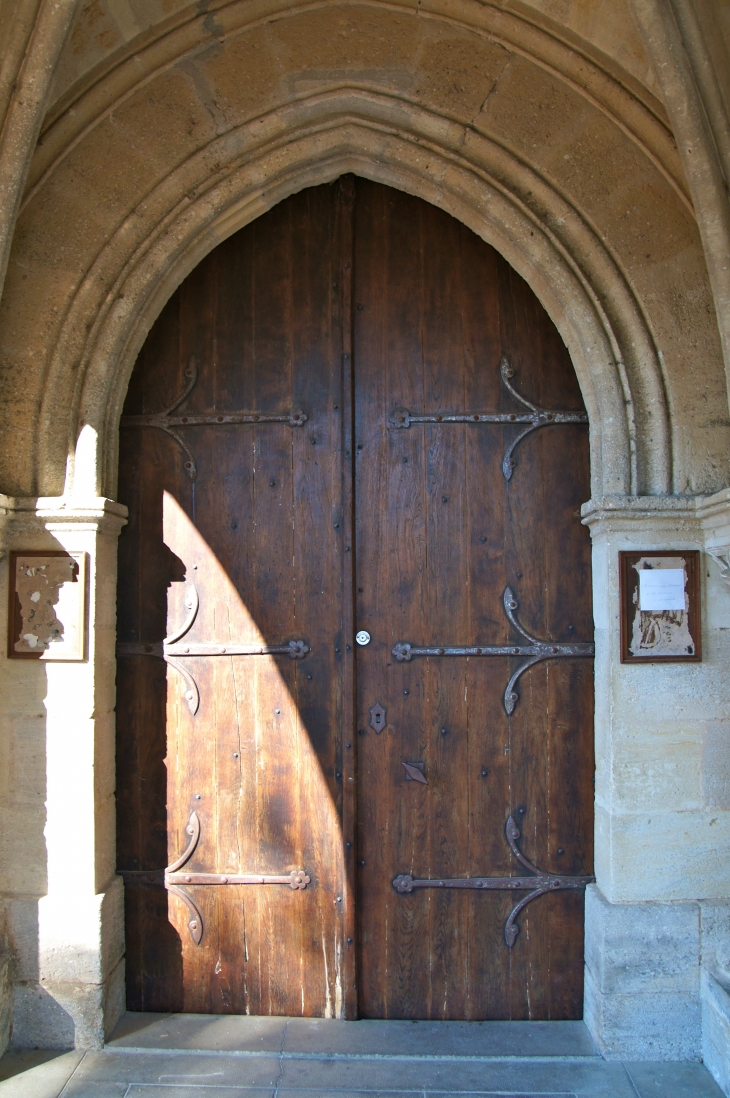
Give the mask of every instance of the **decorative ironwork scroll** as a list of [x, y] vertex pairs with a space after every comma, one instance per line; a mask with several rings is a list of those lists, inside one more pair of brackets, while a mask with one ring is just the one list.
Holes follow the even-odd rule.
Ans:
[[287, 424], [291, 427], [301, 427], [309, 417], [303, 412], [298, 410], [283, 414], [272, 414], [241, 412], [214, 414], [171, 415], [191, 393], [198, 379], [197, 360], [192, 356], [185, 373], [188, 383], [182, 393], [170, 406], [158, 413], [146, 415], [125, 415], [121, 417], [120, 426], [134, 428], [152, 427], [162, 430], [175, 440], [182, 450], [187, 459], [183, 463], [189, 479], [194, 482], [197, 477], [197, 465], [191, 449], [175, 428], [183, 427], [212, 426], [230, 424], [253, 424], [258, 425], [276, 423]]
[[192, 716], [197, 713], [200, 703], [200, 694], [197, 682], [192, 674], [180, 661], [180, 657], [203, 657], [241, 655], [286, 655], [293, 659], [303, 659], [311, 649], [304, 640], [289, 640], [279, 645], [244, 644], [234, 642], [187, 642], [183, 640], [195, 621], [199, 607], [199, 597], [195, 585], [191, 584], [186, 595], [185, 604], [188, 614], [182, 626], [163, 640], [155, 643], [125, 642], [117, 644], [117, 655], [122, 657], [144, 655], [154, 656], [163, 659], [181, 675], [186, 685], [185, 699]]
[[416, 879], [410, 874], [397, 875], [392, 883], [398, 893], [407, 894], [419, 889], [431, 888], [438, 889], [470, 889], [477, 890], [525, 892], [530, 893], [516, 903], [506, 921], [504, 928], [504, 940], [507, 947], [511, 950], [520, 931], [516, 918], [531, 901], [549, 892], [568, 890], [585, 890], [587, 884], [595, 882], [595, 877], [591, 875], [560, 875], [542, 871], [524, 856], [517, 845], [521, 835], [520, 829], [511, 814], [505, 824], [505, 836], [515, 858], [532, 875], [523, 877], [487, 877], [440, 879]]
[[200, 943], [204, 931], [203, 919], [197, 906], [184, 886], [215, 885], [287, 885], [293, 890], [304, 890], [312, 882], [305, 870], [293, 870], [287, 874], [273, 875], [251, 874], [220, 874], [185, 872], [183, 868], [192, 856], [199, 842], [201, 830], [200, 820], [196, 812], [192, 812], [185, 830], [190, 838], [184, 853], [166, 869], [157, 871], [117, 870], [127, 884], [162, 886], [181, 900], [187, 907], [190, 917], [187, 925], [192, 939], [196, 945]]
[[531, 403], [516, 390], [510, 381], [515, 372], [503, 355], [500, 364], [500, 375], [504, 386], [511, 395], [529, 411], [521, 413], [438, 413], [426, 414], [414, 413], [404, 408], [396, 408], [388, 418], [388, 426], [392, 429], [408, 429], [412, 424], [429, 423], [475, 423], [528, 424], [526, 428], [517, 435], [508, 446], [502, 461], [502, 471], [506, 480], [510, 480], [516, 464], [514, 456], [517, 447], [529, 434], [543, 427], [562, 424], [585, 424], [589, 422], [587, 414], [582, 412], [548, 410]]
[[511, 588], [507, 585], [503, 594], [503, 607], [510, 624], [530, 643], [526, 645], [432, 646], [416, 646], [406, 642], [398, 642], [392, 649], [392, 654], [398, 662], [409, 662], [415, 657], [465, 656], [470, 657], [523, 657], [523, 661], [509, 678], [503, 697], [503, 703], [507, 715], [512, 715], [519, 697], [515, 686], [523, 673], [538, 662], [564, 658], [593, 657], [595, 653], [595, 644], [586, 642], [564, 643], [555, 643], [543, 641], [533, 636], [520, 624], [515, 615], [519, 604]]

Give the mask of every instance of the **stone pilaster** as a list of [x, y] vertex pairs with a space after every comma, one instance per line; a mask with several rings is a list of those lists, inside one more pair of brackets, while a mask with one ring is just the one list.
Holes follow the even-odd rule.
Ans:
[[127, 510], [110, 500], [0, 499], [3, 550], [3, 604], [7, 598], [7, 551], [11, 549], [64, 549], [88, 554], [88, 651], [84, 662], [22, 661], [0, 656], [5, 711], [2, 744], [6, 787], [2, 790], [3, 880], [9, 942], [15, 969], [12, 1042], [19, 1046], [98, 1048], [123, 1008], [123, 890], [115, 873], [114, 744], [116, 567], [117, 538]]
[[[730, 898], [730, 865], [726, 856], [730, 832], [730, 586], [708, 549], [730, 542], [730, 491], [710, 497], [652, 497], [591, 501], [582, 510], [593, 539], [594, 611], [596, 630], [596, 885], [589, 893], [586, 909], [586, 1019], [604, 1055], [626, 1059], [667, 1059], [701, 1057], [700, 973], [703, 945], [701, 900], [725, 904]], [[620, 664], [618, 556], [619, 550], [702, 549], [703, 661], [698, 664]]]

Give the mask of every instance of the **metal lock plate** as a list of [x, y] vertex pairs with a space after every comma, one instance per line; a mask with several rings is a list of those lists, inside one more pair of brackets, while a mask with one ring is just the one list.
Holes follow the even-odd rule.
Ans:
[[369, 633], [364, 630], [362, 630], [357, 633], [355, 638], [357, 644], [361, 646], [365, 646], [370, 643], [371, 637]]
[[379, 735], [387, 725], [386, 714], [386, 709], [377, 702], [370, 710], [370, 725], [375, 731]]

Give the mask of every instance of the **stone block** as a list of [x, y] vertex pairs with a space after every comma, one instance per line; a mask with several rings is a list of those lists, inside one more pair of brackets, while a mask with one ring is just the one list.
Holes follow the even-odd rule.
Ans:
[[[12, 1036], [12, 1045], [16, 1048], [57, 1048], [66, 1049], [74, 1047], [75, 1029], [72, 1016], [61, 1001], [54, 995], [53, 991], [38, 984], [16, 984], [14, 1000]], [[68, 1001], [68, 994], [64, 1000]]]
[[0, 1056], [2, 1056], [9, 1045], [11, 1036], [12, 1010], [13, 1004], [13, 969], [11, 957], [8, 952], [1, 952], [0, 957]]
[[653, 728], [634, 724], [622, 727], [619, 721], [614, 725], [613, 736], [614, 759], [611, 774], [612, 808], [616, 811], [663, 811], [671, 804], [676, 811], [699, 810], [703, 805], [702, 776], [702, 748], [704, 728], [703, 723], [691, 720], [675, 721], [663, 719]]
[[118, 961], [115, 967], [109, 974], [105, 982], [103, 999], [104, 1019], [104, 1038], [108, 1039], [126, 1009], [125, 961], [123, 955]]
[[702, 1057], [705, 1064], [725, 1094], [730, 1096], [730, 992], [711, 973], [705, 970], [702, 974], [701, 999], [702, 1021]]
[[701, 949], [702, 967], [712, 973], [724, 985], [730, 987], [730, 898], [721, 900], [706, 900], [700, 902], [701, 918]]
[[584, 1018], [602, 1054], [610, 1059], [647, 1060], [699, 1059], [701, 1026], [699, 992], [700, 913], [698, 904], [610, 904], [596, 886], [589, 886], [586, 896], [586, 962]]
[[16, 984], [14, 1002], [12, 1046], [18, 1048], [70, 1049], [97, 1049], [103, 1047], [105, 987], [98, 984], [94, 985], [75, 983]]
[[9, 943], [14, 957], [15, 979], [21, 982], [33, 982], [39, 978], [38, 953], [38, 897], [34, 895], [15, 896], [7, 902], [7, 924]]
[[124, 954], [125, 946], [124, 901], [124, 885], [121, 877], [114, 877], [104, 894], [101, 907], [100, 929], [101, 935], [101, 967], [106, 979], [111, 979], [111, 973], [116, 970]]
[[705, 726], [702, 759], [703, 798], [707, 806], [725, 809], [730, 809], [730, 721], [712, 721]]
[[38, 895], [43, 893], [47, 886], [47, 854], [44, 830], [46, 822], [46, 812], [42, 801], [35, 804], [17, 804], [3, 813], [3, 826], [0, 831], [0, 890], [6, 894], [31, 893]]
[[123, 886], [121, 878], [115, 878], [106, 892], [95, 895], [83, 895], [71, 887], [42, 898], [39, 902], [39, 966], [40, 978], [43, 983], [93, 985], [102, 983], [122, 955], [124, 946], [123, 909]]
[[625, 813], [611, 812], [605, 804], [597, 803], [595, 825], [596, 848], [596, 875], [604, 893], [612, 903], [654, 902], [667, 903], [730, 895], [730, 860], [724, 855], [730, 843], [730, 810], [703, 808], [693, 811], [648, 811]]

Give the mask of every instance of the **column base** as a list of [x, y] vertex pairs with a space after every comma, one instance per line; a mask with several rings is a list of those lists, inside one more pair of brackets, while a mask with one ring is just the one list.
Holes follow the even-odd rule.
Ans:
[[702, 1056], [700, 986], [700, 905], [696, 902], [610, 904], [595, 884], [586, 891], [586, 957], [584, 1019], [603, 1056], [610, 1060], [649, 1061], [700, 1060]]
[[725, 1094], [730, 1096], [730, 990], [708, 971], [703, 971], [701, 989], [702, 1013], [702, 1057], [705, 1064]]
[[102, 984], [64, 983], [20, 983], [15, 986], [12, 1032], [12, 1046], [18, 1048], [71, 1049], [102, 1049], [104, 1042], [125, 1009], [124, 962], [122, 958]]

